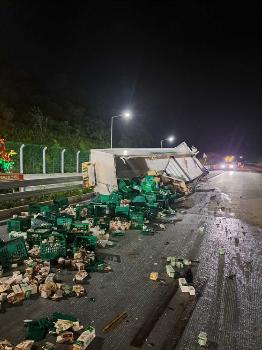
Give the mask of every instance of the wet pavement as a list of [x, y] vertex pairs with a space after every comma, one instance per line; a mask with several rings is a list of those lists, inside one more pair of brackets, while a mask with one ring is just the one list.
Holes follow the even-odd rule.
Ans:
[[[165, 275], [165, 257], [170, 255], [200, 261], [193, 267], [195, 288], [202, 293], [176, 348], [182, 350], [199, 349], [196, 339], [200, 331], [208, 333], [208, 349], [239, 350], [262, 350], [262, 273], [262, 230], [261, 226], [262, 190], [262, 174], [226, 172], [199, 183], [197, 191], [186, 200], [178, 215], [184, 219], [180, 222], [168, 225], [165, 231], [159, 231], [153, 236], [144, 236], [132, 230], [123, 237], [117, 238], [115, 247], [102, 251], [120, 255], [121, 262], [111, 262], [114, 272], [105, 274], [93, 273], [87, 287], [87, 296], [83, 298], [73, 298], [59, 302], [55, 302], [39, 298], [26, 301], [23, 305], [9, 308], [4, 314], [0, 314], [0, 338], [6, 338], [14, 342], [23, 339], [23, 320], [41, 317], [56, 311], [75, 314], [83, 324], [91, 324], [95, 326], [98, 338], [89, 349], [136, 349], [129, 344], [145, 320], [166, 296], [167, 290], [174, 282]], [[178, 304], [171, 300], [172, 307], [166, 308], [160, 317], [143, 345], [142, 349], [172, 349], [178, 310]], [[129, 316], [117, 327], [106, 335], [100, 330], [119, 313], [125, 311]], [[150, 281], [148, 277], [151, 271], [158, 271], [167, 284]], [[65, 280], [71, 277], [66, 274], [62, 276]], [[219, 254], [222, 248], [225, 255]], [[89, 299], [95, 297], [95, 302]]]

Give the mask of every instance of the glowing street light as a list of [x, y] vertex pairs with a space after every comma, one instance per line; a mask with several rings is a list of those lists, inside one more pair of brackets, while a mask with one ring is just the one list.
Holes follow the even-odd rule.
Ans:
[[128, 111], [124, 111], [122, 115], [122, 117], [126, 118], [127, 119], [131, 118], [132, 116], [131, 112], [127, 110]]
[[113, 116], [111, 118], [111, 149], [114, 147], [112, 147], [113, 145], [113, 122], [115, 118], [122, 118], [129, 119], [133, 116], [132, 115], [131, 111], [127, 110], [124, 111], [124, 112], [119, 115]]
[[169, 136], [168, 138], [161, 140], [161, 148], [163, 148], [163, 142], [165, 141], [169, 141], [167, 142], [172, 143], [174, 141], [175, 137], [173, 136]]

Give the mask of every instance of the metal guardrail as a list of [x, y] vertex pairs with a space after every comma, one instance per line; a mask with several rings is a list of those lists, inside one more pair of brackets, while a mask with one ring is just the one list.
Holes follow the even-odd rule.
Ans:
[[2, 189], [6, 189], [19, 188], [17, 187], [23, 188], [31, 186], [45, 185], [52, 184], [65, 183], [78, 181], [82, 181], [82, 177], [80, 174], [79, 176], [63, 177], [47, 178], [27, 180], [8, 181], [4, 181], [0, 182], [0, 190]]
[[[10, 201], [14, 200], [37, 196], [48, 193], [68, 191], [73, 189], [82, 188], [82, 183], [78, 183], [72, 184], [72, 182], [77, 182], [82, 181], [82, 176], [81, 175], [77, 176], [48, 178], [28, 180], [14, 181], [0, 181], [0, 190], [9, 190], [11, 189], [15, 192], [11, 193], [6, 193], [0, 194], [0, 202]], [[43, 188], [26, 191], [26, 188], [29, 187], [45, 186], [46, 185], [53, 185], [49, 188]], [[54, 187], [55, 184], [60, 184], [60, 186]]]

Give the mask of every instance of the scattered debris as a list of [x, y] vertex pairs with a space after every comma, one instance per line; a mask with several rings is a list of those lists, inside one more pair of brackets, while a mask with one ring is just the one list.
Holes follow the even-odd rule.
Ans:
[[77, 339], [74, 343], [73, 346], [73, 350], [85, 350], [93, 340], [95, 337], [95, 328], [91, 326], [89, 326], [85, 328], [83, 332]]
[[123, 312], [119, 314], [110, 322], [102, 329], [102, 332], [105, 333], [109, 331], [114, 328], [120, 323], [127, 317], [127, 313], [125, 312]]
[[54, 350], [55, 348], [55, 344], [54, 344], [50, 342], [46, 342], [42, 347], [43, 350]]
[[198, 338], [198, 344], [201, 346], [206, 346], [207, 342], [207, 333], [201, 331], [199, 334], [197, 340]]
[[[175, 204], [177, 200], [184, 197], [189, 192], [185, 183], [154, 172], [128, 180], [118, 179], [118, 190], [108, 195], [97, 194], [91, 202], [70, 206], [67, 198], [59, 198], [54, 200], [52, 204], [31, 203], [27, 212], [15, 215], [8, 222], [9, 241], [4, 242], [0, 240], [0, 310], [5, 304], [16, 305], [33, 296], [37, 295], [45, 299], [56, 301], [70, 297], [81, 297], [86, 294], [84, 284], [91, 272], [109, 272], [113, 269], [104, 260], [121, 262], [120, 257], [115, 255], [111, 257], [106, 252], [104, 257], [95, 251], [97, 247], [104, 248], [110, 247], [115, 244], [110, 238], [124, 235], [127, 230], [134, 229], [139, 230], [142, 235], [153, 235], [155, 230], [166, 230], [166, 224], [182, 220], [176, 216]], [[75, 333], [83, 329], [77, 320], [62, 314], [54, 315], [38, 320], [27, 320], [25, 324], [27, 329], [27, 340], [17, 345], [15, 350], [30, 350], [34, 343], [44, 339], [47, 333], [56, 334], [58, 344], [73, 343], [73, 350], [84, 350], [95, 336], [93, 327], [86, 329], [76, 341]], [[124, 311], [102, 329], [106, 332], [113, 328], [128, 315]], [[63, 272], [64, 268], [72, 273], [72, 284], [63, 283]], [[54, 344], [47, 342], [41, 347], [45, 350], [54, 350]], [[154, 281], [158, 280], [158, 272], [152, 272], [149, 278]], [[15, 348], [7, 344], [2, 348], [3, 341], [0, 345], [0, 350], [10, 350]], [[176, 267], [188, 264], [186, 262], [176, 261]], [[165, 280], [160, 280], [160, 284], [166, 284]], [[95, 298], [90, 298], [89, 301], [95, 302]], [[173, 267], [169, 265], [168, 269]]]
[[159, 276], [158, 272], [151, 272], [149, 277], [150, 279], [151, 280], [156, 281], [158, 278], [158, 274]]
[[222, 255], [226, 254], [225, 253], [225, 251], [223, 247], [222, 246], [219, 250], [219, 254]]
[[178, 279], [180, 288], [183, 293], [188, 293], [193, 296], [195, 296], [195, 288], [192, 286], [188, 285], [188, 283], [185, 278], [180, 278]]
[[198, 229], [198, 232], [202, 234], [203, 233], [205, 232], [205, 227], [204, 226], [200, 226]]
[[0, 339], [0, 350], [10, 350], [14, 348], [14, 347], [8, 340], [4, 339]]
[[175, 276], [175, 271], [171, 265], [166, 265], [166, 273], [167, 273], [169, 277], [174, 278]]
[[[91, 342], [95, 337], [95, 331], [94, 327], [89, 326], [85, 328], [80, 323], [76, 317], [67, 314], [59, 313], [54, 313], [50, 316], [46, 317], [36, 320], [28, 320], [24, 323], [27, 329], [26, 336], [26, 340], [19, 344], [15, 348], [11, 346], [11, 350], [30, 350], [34, 342], [42, 341], [48, 333], [52, 335], [56, 336], [56, 343], [58, 344], [69, 343], [73, 344], [73, 348], [78, 349], [85, 349]], [[42, 347], [43, 350], [53, 350], [55, 347], [54, 343], [46, 342]], [[80, 336], [78, 332], [82, 332]]]

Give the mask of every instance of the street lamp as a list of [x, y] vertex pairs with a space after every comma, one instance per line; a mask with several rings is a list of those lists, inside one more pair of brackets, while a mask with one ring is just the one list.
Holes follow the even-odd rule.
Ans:
[[111, 117], [111, 148], [112, 150], [113, 142], [113, 122], [115, 118], [119, 118], [121, 117], [126, 119], [130, 119], [132, 117], [132, 113], [129, 111], [127, 110], [122, 113], [122, 114], [114, 116]]
[[175, 137], [174, 139], [174, 136], [171, 136], [165, 139], [161, 140], [161, 148], [163, 148], [163, 142], [166, 141], [170, 142], [170, 143], [174, 141]]

